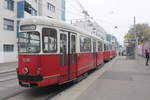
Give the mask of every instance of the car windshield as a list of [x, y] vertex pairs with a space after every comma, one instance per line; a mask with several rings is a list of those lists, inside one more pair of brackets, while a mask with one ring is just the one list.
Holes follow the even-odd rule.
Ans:
[[19, 33], [19, 34], [18, 49], [19, 53], [40, 53], [40, 36], [39, 32], [34, 32], [36, 31], [32, 32], [25, 32]]

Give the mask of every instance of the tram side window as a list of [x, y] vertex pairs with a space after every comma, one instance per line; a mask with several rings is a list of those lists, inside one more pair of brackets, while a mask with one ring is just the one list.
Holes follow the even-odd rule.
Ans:
[[110, 51], [111, 50], [111, 46], [109, 44], [108, 46], [108, 50]]
[[62, 66], [66, 66], [67, 62], [66, 64], [66, 60], [67, 46], [67, 36], [66, 33], [65, 35], [63, 31], [60, 35], [60, 54], [61, 52], [60, 61], [60, 65]]
[[109, 46], [107, 45], [106, 44], [106, 49], [109, 50]]
[[91, 39], [86, 37], [81, 36], [80, 39], [80, 52], [91, 52]]
[[110, 50], [110, 45], [107, 45], [107, 50]]
[[47, 28], [43, 28], [42, 33], [42, 37], [43, 51], [45, 53], [53, 53], [57, 51], [57, 31], [54, 29]]
[[107, 47], [105, 43], [104, 45], [104, 51], [108, 50], [107, 49]]
[[76, 47], [74, 46], [76, 46], [75, 42], [76, 44], [76, 40], [75, 35], [72, 35], [71, 38], [71, 53], [75, 53], [76, 51]]
[[112, 50], [112, 45], [110, 45], [110, 50]]
[[114, 50], [114, 45], [112, 45], [112, 50]]
[[66, 54], [67, 50], [67, 38], [66, 34], [60, 34], [60, 53], [62, 53]]
[[98, 41], [98, 51], [102, 51], [102, 46], [103, 48], [102, 43], [102, 42]]

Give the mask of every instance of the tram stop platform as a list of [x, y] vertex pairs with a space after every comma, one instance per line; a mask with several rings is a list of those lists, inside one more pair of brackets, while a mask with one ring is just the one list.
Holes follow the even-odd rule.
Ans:
[[150, 100], [150, 64], [149, 66], [145, 66], [145, 59], [141, 57], [136, 57], [138, 58], [134, 60], [126, 59], [126, 57], [120, 56], [119, 56], [114, 59], [87, 77], [87, 78], [76, 84], [70, 88], [59, 94], [50, 100]]

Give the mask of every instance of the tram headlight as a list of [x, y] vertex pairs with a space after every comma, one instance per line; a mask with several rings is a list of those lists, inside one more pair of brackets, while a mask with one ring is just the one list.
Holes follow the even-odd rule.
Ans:
[[29, 72], [29, 71], [28, 67], [24, 67], [22, 71], [23, 74], [28, 74]]

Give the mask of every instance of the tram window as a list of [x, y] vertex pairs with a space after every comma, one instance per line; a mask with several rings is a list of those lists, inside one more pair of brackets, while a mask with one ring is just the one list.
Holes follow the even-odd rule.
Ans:
[[87, 47], [87, 51], [90, 52], [91, 52], [91, 39], [89, 38], [87, 38], [87, 43], [86, 41]]
[[110, 50], [110, 45], [107, 45], [107, 50]]
[[104, 44], [104, 45], [104, 49], [106, 52], [107, 48], [106, 44]]
[[106, 50], [109, 50], [109, 46], [107, 44], [106, 46]]
[[75, 35], [72, 35], [71, 38], [71, 53], [75, 53], [76, 51], [76, 47], [74, 46], [76, 46], [75, 42], [76, 44]]
[[52, 53], [57, 51], [57, 33], [55, 29], [45, 28], [43, 28], [42, 33], [43, 36], [42, 37], [43, 51], [45, 53]]
[[75, 57], [76, 49], [76, 36], [75, 35], [71, 35], [71, 64], [76, 64], [76, 55]]
[[66, 66], [67, 62], [66, 64], [66, 60], [67, 46], [67, 35], [65, 34], [63, 34], [63, 31], [60, 35], [60, 54], [61, 52], [60, 61], [60, 65], [62, 66]]
[[91, 39], [86, 37], [81, 36], [80, 39], [80, 52], [91, 52]]
[[67, 38], [66, 34], [60, 34], [60, 53], [65, 53], [66, 55], [67, 47]]
[[110, 50], [112, 50], [112, 45], [110, 45]]
[[107, 50], [110, 50], [110, 48], [108, 44], [107, 46]]
[[108, 50], [111, 50], [111, 45], [108, 45]]
[[102, 42], [98, 41], [98, 51], [102, 51], [102, 46], [103, 48], [102, 43]]
[[96, 50], [96, 40], [93, 40], [93, 51], [95, 54]]
[[39, 32], [32, 31], [34, 32], [26, 32], [28, 33], [24, 32], [19, 34], [19, 40], [18, 47], [19, 53], [39, 53], [40, 51], [40, 36]]
[[80, 37], [80, 52], [84, 52], [84, 37]]

